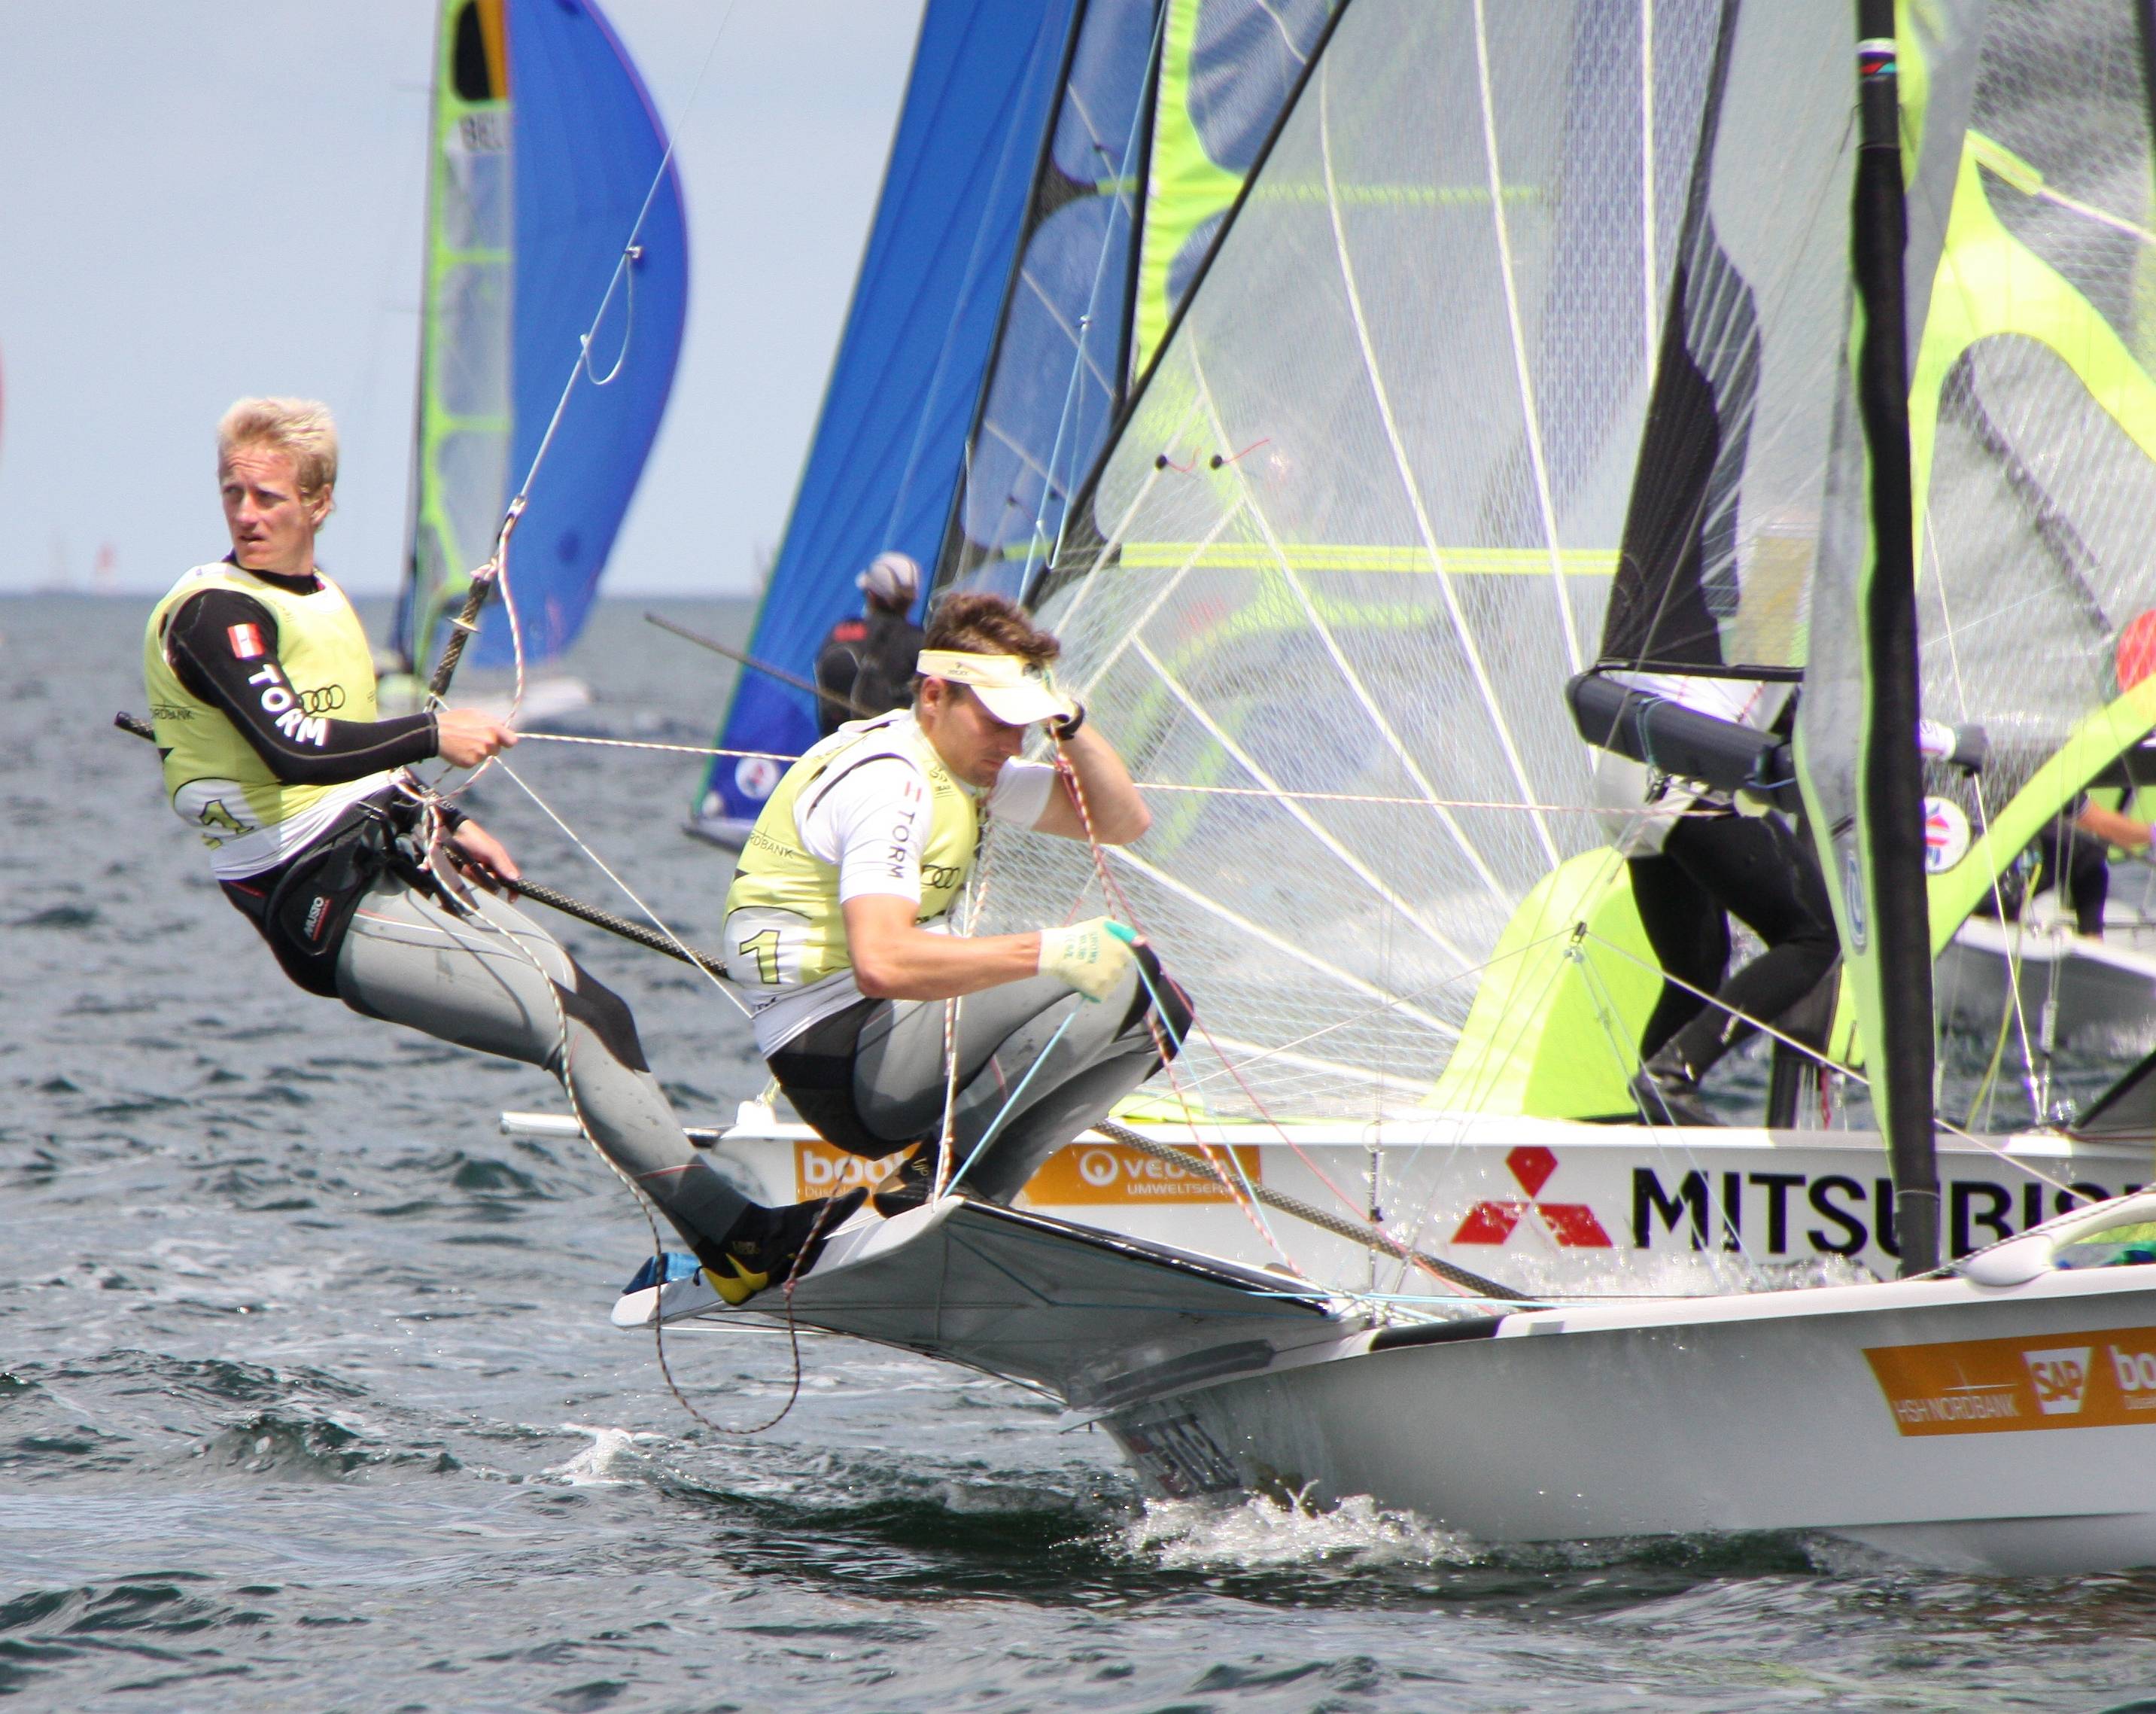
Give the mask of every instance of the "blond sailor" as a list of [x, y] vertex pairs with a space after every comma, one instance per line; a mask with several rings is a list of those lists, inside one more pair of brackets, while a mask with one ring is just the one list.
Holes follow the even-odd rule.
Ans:
[[348, 600], [315, 563], [315, 538], [331, 510], [337, 443], [328, 410], [313, 401], [254, 398], [235, 404], [218, 426], [218, 475], [232, 552], [186, 574], [156, 606], [146, 631], [143, 669], [172, 807], [203, 842], [227, 898], [254, 923], [286, 972], [304, 989], [444, 1040], [544, 1067], [565, 1080], [594, 1140], [680, 1229], [723, 1295], [736, 1303], [814, 1259], [813, 1250], [844, 1208], [762, 1208], [741, 1197], [693, 1150], [645, 1061], [629, 1009], [495, 889], [519, 873], [506, 851], [475, 822], [454, 816], [436, 868], [421, 867], [398, 842], [417, 811], [407, 768], [433, 756], [470, 768], [516, 741], [503, 723], [471, 708], [379, 718], [369, 645]]

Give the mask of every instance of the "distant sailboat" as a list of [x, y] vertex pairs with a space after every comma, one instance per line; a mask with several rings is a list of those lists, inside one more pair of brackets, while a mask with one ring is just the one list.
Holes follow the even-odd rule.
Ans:
[[[649, 97], [616, 34], [591, 0], [444, 0], [439, 19], [409, 560], [391, 642], [403, 672], [424, 677], [473, 570], [489, 558], [509, 495], [531, 465], [632, 230], [638, 251], [592, 341], [588, 380], [571, 395], [513, 540], [507, 577], [527, 671], [557, 659], [580, 631], [667, 401], [681, 337], [687, 293], [686, 238], [680, 183]], [[465, 660], [470, 666], [502, 667], [516, 658], [507, 610], [497, 600]], [[528, 688], [522, 713], [529, 719], [589, 700], [581, 686], [554, 678]]]

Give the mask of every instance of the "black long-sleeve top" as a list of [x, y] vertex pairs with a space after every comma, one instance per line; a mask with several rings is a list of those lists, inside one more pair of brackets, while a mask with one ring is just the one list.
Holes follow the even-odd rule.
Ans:
[[[290, 785], [336, 785], [426, 759], [438, 753], [436, 718], [429, 713], [362, 723], [305, 713], [295, 693], [283, 715], [273, 715], [263, 707], [265, 671], [277, 675], [274, 683], [290, 692], [279, 655], [277, 620], [267, 605], [237, 591], [213, 588], [187, 599], [167, 618], [166, 637], [168, 655], [183, 687], [228, 717], [279, 780]], [[252, 625], [267, 653], [242, 656], [235, 651], [233, 627]], [[295, 579], [255, 571], [252, 574], [301, 594], [320, 587], [313, 575]]]

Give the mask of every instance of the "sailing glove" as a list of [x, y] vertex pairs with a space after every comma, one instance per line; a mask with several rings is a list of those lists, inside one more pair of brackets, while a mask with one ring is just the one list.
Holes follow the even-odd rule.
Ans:
[[1040, 974], [1054, 976], [1094, 1002], [1102, 998], [1116, 984], [1133, 958], [1130, 948], [1137, 938], [1134, 929], [1104, 915], [1064, 927], [1040, 929], [1037, 969]]
[[1918, 749], [1928, 758], [1942, 760], [1969, 774], [1980, 773], [1989, 760], [1989, 746], [1984, 728], [1979, 725], [1957, 726], [1928, 719], [1918, 720]]

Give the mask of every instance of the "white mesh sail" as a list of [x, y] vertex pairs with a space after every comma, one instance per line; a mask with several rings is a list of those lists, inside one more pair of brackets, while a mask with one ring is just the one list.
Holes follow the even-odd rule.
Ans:
[[[1722, 136], [1754, 171], [1724, 234], [1738, 266], [1752, 268], [1768, 349], [1743, 457], [1817, 484], [1828, 414], [1815, 389], [1784, 399], [1784, 342], [1834, 348], [1846, 325], [1837, 286], [1832, 327], [1784, 325], [1806, 296], [1774, 229], [1845, 253], [1849, 39], [1842, 10], [1676, 3], [1501, 7], [1459, 0], [1354, 0], [1341, 20], [1103, 466], [1040, 609], [1066, 644], [1065, 669], [1151, 791], [1152, 833], [1108, 860], [1117, 891], [1187, 986], [1227, 1062], [1194, 1050], [1183, 1073], [1216, 1111], [1361, 1115], [1422, 1099], [1451, 1057], [1486, 964], [1537, 882], [1604, 844], [1563, 687], [1597, 654], [1712, 75], [1727, 79]], [[1057, 919], [1092, 887], [1088, 853], [1049, 840], [998, 837], [986, 864], [984, 927]], [[1733, 514], [1746, 553], [1783, 509]]]

